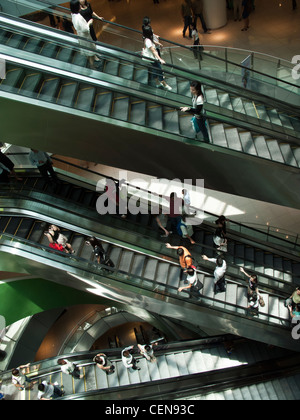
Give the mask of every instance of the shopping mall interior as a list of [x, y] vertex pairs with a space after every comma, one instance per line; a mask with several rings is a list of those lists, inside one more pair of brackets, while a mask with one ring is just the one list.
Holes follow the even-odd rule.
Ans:
[[[5, 69], [5, 78], [0, 74], [1, 138], [0, 172], [10, 171], [9, 181], [0, 183], [0, 358], [1, 380], [0, 397], [7, 400], [33, 400], [39, 398], [37, 384], [46, 381], [57, 384], [65, 393], [59, 399], [114, 400], [138, 399], [185, 400], [279, 400], [300, 398], [299, 329], [296, 324], [298, 296], [295, 290], [300, 284], [300, 68], [300, 12], [296, 2], [289, 0], [250, 0], [249, 28], [243, 30], [246, 21], [232, 9], [234, 1], [203, 0], [203, 14], [208, 30], [204, 31], [199, 18], [197, 27], [201, 49], [195, 52], [194, 38], [183, 34], [182, 0], [91, 0], [97, 43], [79, 38], [73, 26], [69, 4], [58, 0], [0, 0], [0, 63]], [[171, 90], [155, 85], [151, 62], [141, 56], [144, 43], [142, 26], [145, 15], [150, 17], [152, 30], [160, 38], [163, 75]], [[208, 141], [192, 130], [192, 113], [181, 112], [181, 107], [191, 107], [190, 82], [194, 80], [201, 81]], [[198, 296], [193, 295], [176, 251], [177, 246], [186, 248], [192, 259], [200, 291]], [[30, 157], [31, 150], [45, 151], [57, 178], [42, 173]], [[38, 383], [19, 390], [11, 380], [11, 369], [27, 364], [25, 375]], [[190, 202], [185, 201], [179, 218], [186, 231], [178, 229], [178, 213], [170, 215], [171, 194], [177, 194], [180, 203], [183, 189], [188, 189]], [[62, 251], [49, 246], [48, 228], [52, 224], [58, 226], [68, 245]], [[81, 367], [81, 379], [61, 373], [58, 358], [65, 358]], [[226, 287], [220, 291], [215, 287], [217, 258], [221, 258], [226, 268]], [[105, 353], [116, 367], [112, 375], [105, 373], [93, 360], [98, 353]], [[134, 345], [132, 352], [140, 368], [125, 368], [120, 351]], [[226, 246], [222, 249], [215, 243], [217, 220], [223, 214], [226, 222], [221, 229]], [[138, 345], [153, 345], [155, 360], [150, 362], [140, 352]], [[101, 258], [88, 242], [88, 237], [96, 237], [102, 244]], [[249, 289], [249, 276], [257, 276], [256, 301]], [[167, 215], [166, 219], [158, 217], [159, 210]], [[126, 211], [119, 210], [125, 199]], [[291, 309], [285, 302], [291, 297]]]

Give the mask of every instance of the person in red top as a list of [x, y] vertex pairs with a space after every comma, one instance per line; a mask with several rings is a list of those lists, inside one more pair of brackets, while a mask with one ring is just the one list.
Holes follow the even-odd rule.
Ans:
[[193, 260], [191, 255], [187, 248], [186, 248], [182, 246], [171, 246], [168, 242], [165, 246], [169, 249], [176, 249], [179, 257], [179, 262], [181, 267], [180, 280], [181, 282], [183, 279], [183, 275], [185, 271], [186, 270], [192, 267], [193, 263]]

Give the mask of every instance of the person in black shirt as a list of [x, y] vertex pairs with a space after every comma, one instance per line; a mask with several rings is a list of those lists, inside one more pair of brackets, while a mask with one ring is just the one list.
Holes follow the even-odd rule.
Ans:
[[[84, 18], [84, 19], [88, 22], [94, 18], [99, 18], [97, 19], [103, 20], [103, 17], [99, 17], [92, 9], [91, 4], [86, 0], [80, 0], [80, 13]], [[93, 40], [96, 41], [97, 41], [97, 37], [93, 25], [91, 25], [90, 28], [90, 34]]]
[[110, 259], [105, 253], [105, 251], [101, 243], [98, 239], [94, 237], [91, 237], [86, 240], [86, 244], [91, 246], [93, 247], [93, 251], [95, 255], [98, 264], [102, 264], [113, 268], [114, 264]]

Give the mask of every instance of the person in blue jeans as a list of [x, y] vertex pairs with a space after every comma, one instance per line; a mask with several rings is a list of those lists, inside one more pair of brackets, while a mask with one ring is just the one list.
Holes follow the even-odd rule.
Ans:
[[194, 115], [192, 119], [193, 128], [197, 135], [200, 131], [202, 133], [203, 139], [205, 142], [209, 143], [209, 136], [208, 131], [206, 125], [206, 120], [203, 114], [204, 97], [202, 91], [202, 87], [201, 83], [197, 81], [193, 81], [190, 85], [190, 89], [192, 96], [192, 107], [182, 107], [179, 109], [183, 112], [187, 112]]

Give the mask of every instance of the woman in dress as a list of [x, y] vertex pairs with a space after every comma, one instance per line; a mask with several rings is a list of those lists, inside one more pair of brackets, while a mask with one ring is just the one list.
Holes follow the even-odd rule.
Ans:
[[77, 33], [80, 38], [84, 38], [88, 41], [81, 39], [78, 40], [80, 46], [83, 47], [84, 53], [88, 58], [89, 62], [91, 68], [95, 68], [93, 63], [96, 61], [100, 61], [96, 55], [96, 51], [91, 51], [91, 50], [96, 50], [96, 46], [91, 42], [92, 38], [90, 32], [90, 27], [93, 23], [92, 18], [88, 23], [80, 13], [81, 7], [80, 9], [80, 4], [79, 0], [71, 0], [70, 5], [72, 20], [73, 25]]
[[[85, 22], [89, 22], [95, 18], [96, 18], [102, 21], [104, 18], [97, 15], [93, 10], [90, 3], [86, 0], [79, 0], [80, 2], [80, 13], [84, 18], [87, 21]], [[96, 41], [97, 41], [97, 37], [94, 29], [93, 22], [90, 26], [90, 34], [93, 40]]]
[[194, 115], [192, 122], [194, 131], [197, 133], [201, 132], [203, 136], [203, 140], [209, 144], [209, 137], [205, 122], [205, 118], [202, 113], [203, 106], [204, 102], [204, 99], [202, 91], [202, 87], [201, 83], [197, 81], [193, 81], [190, 85], [190, 91], [192, 95], [192, 107], [182, 107], [179, 109], [183, 112], [187, 112]]

